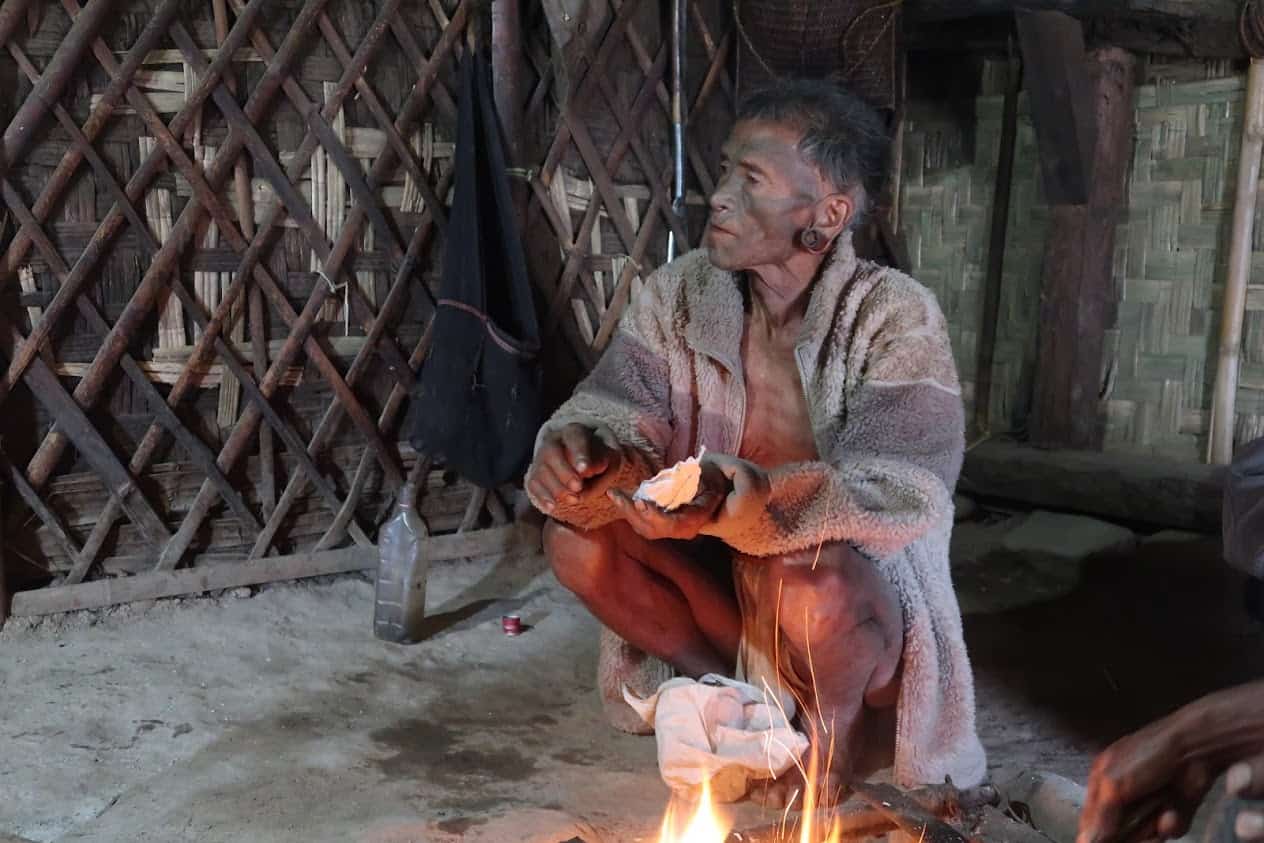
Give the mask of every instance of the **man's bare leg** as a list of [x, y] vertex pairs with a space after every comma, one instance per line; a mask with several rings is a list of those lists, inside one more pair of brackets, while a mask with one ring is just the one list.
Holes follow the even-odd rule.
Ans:
[[646, 541], [620, 521], [593, 531], [581, 531], [550, 520], [544, 529], [544, 550], [560, 582], [577, 596], [600, 621], [632, 645], [667, 662], [683, 674], [696, 678], [707, 673], [732, 673], [741, 632], [740, 612], [732, 592], [671, 543]]
[[[808, 686], [797, 690], [806, 708], [800, 715], [800, 726], [808, 735], [819, 758], [822, 776], [828, 765], [830, 779], [820, 784], [835, 790], [850, 780], [858, 754], [864, 745], [865, 712], [894, 705], [903, 643], [903, 615], [895, 588], [879, 574], [874, 563], [844, 543], [832, 543], [815, 550], [752, 562], [766, 565], [756, 598], [780, 604], [777, 614], [782, 658], [790, 659], [789, 669]], [[804, 784], [797, 771], [769, 785], [763, 801], [771, 807], [783, 807]]]

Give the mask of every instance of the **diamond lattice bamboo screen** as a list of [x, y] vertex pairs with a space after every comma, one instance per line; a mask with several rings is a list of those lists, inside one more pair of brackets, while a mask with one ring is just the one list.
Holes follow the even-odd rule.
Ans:
[[[469, 488], [397, 442], [409, 386], [426, 353], [432, 287], [445, 217], [455, 113], [451, 77], [480, 7], [472, 0], [221, 0], [189, 6], [176, 0], [8, 0], [0, 6], [0, 78], [10, 91], [1, 172], [0, 275], [10, 282], [10, 306], [0, 310], [1, 475], [14, 500], [4, 527], [10, 557], [67, 585], [105, 574], [165, 571], [195, 561], [239, 560], [369, 541], [407, 473], [428, 478], [424, 511], [433, 530], [461, 530], [509, 519], [497, 492]], [[733, 107], [731, 15], [726, 4], [701, 0], [688, 4], [688, 219], [671, 214], [669, 45], [660, 4], [646, 0], [588, 4], [569, 50], [556, 46], [544, 3], [524, 2], [523, 155], [531, 264], [549, 333], [562, 337], [584, 367], [595, 361], [648, 271], [663, 261], [667, 231], [694, 244]]]
[[696, 245], [706, 200], [713, 188], [719, 147], [732, 121], [734, 90], [730, 69], [733, 38], [731, 11], [725, 3], [688, 1], [686, 96], [688, 132], [686, 146], [688, 224], [671, 212], [672, 161], [670, 152], [669, 33], [664, 30], [666, 5], [652, 0], [614, 0], [597, 14], [588, 9], [565, 66], [566, 90], [561, 91], [544, 27], [537, 25], [529, 30], [546, 35], [528, 45], [527, 55], [538, 82], [528, 100], [527, 115], [535, 115], [550, 98], [560, 111], [554, 131], [545, 137], [531, 173], [528, 224], [541, 234], [530, 257], [533, 275], [545, 301], [544, 325], [551, 332], [560, 330], [584, 366], [590, 366], [605, 348], [630, 298], [637, 293], [645, 275], [664, 261], [667, 231], [674, 231], [680, 243]]
[[426, 351], [433, 255], [445, 221], [455, 104], [449, 90], [472, 13], [471, 1], [221, 0], [204, 3], [63, 0], [62, 4], [7, 0], [0, 9], [1, 73], [13, 96], [0, 161], [4, 205], [0, 271], [10, 282], [11, 306], [0, 309], [2, 446], [0, 472], [25, 506], [12, 506], [4, 529], [8, 554], [73, 584], [98, 571], [168, 570], [195, 558], [251, 558], [350, 541], [364, 546], [407, 472], [429, 478], [425, 512], [433, 530], [469, 529], [482, 519], [504, 522], [507, 512], [495, 494], [456, 483], [396, 442], [408, 389]]

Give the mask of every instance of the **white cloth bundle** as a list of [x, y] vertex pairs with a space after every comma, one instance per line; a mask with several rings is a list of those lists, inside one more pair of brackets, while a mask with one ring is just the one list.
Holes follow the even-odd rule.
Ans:
[[650, 698], [640, 700], [624, 689], [625, 700], [655, 730], [660, 774], [671, 790], [692, 799], [703, 782], [709, 780], [712, 796], [717, 802], [733, 802], [745, 796], [751, 782], [777, 778], [795, 764], [808, 747], [808, 739], [789, 725], [795, 711], [792, 699], [779, 700], [749, 684], [710, 673], [697, 681], [685, 677], [666, 680]]

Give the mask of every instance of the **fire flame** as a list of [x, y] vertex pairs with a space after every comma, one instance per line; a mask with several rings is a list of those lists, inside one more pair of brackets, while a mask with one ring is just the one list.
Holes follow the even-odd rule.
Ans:
[[[827, 817], [831, 812], [832, 804], [820, 805], [831, 802], [827, 793], [825, 800], [821, 798], [819, 753], [810, 751], [802, 809], [797, 831], [786, 827], [789, 811], [784, 813], [776, 840], [787, 843], [842, 843], [841, 820], [835, 814], [827, 830], [817, 826], [821, 818], [817, 808], [825, 808], [822, 812]], [[700, 797], [691, 815], [685, 821], [678, 817], [677, 802], [670, 803], [661, 826], [658, 843], [726, 843], [732, 824], [716, 810], [707, 781], [701, 786]]]
[[[801, 760], [796, 762], [797, 769], [803, 778], [801, 813], [795, 826], [788, 826], [790, 807], [782, 815], [775, 839], [779, 843], [843, 843], [842, 821], [836, 810], [835, 797], [836, 789], [829, 786], [831, 762], [834, 756], [836, 735], [832, 720], [828, 723], [819, 715], [815, 721], [808, 715], [807, 720], [813, 739], [809, 747], [806, 768]], [[658, 843], [727, 843], [732, 824], [721, 817], [714, 807], [708, 782], [703, 783], [697, 805], [683, 830], [679, 829], [675, 802], [669, 804], [660, 832]], [[816, 703], [811, 707], [791, 690], [800, 712], [820, 711], [820, 703], [810, 643], [806, 652], [811, 679], [811, 691]], [[791, 719], [780, 703], [780, 695], [772, 692], [765, 681], [767, 696], [776, 704], [787, 721]], [[781, 585], [779, 581], [774, 630], [780, 633]], [[774, 637], [775, 675], [782, 676], [779, 658], [782, 649]], [[815, 570], [823, 540], [817, 549], [817, 559], [812, 562]], [[822, 771], [822, 744], [825, 748]], [[795, 802], [796, 794], [789, 801]]]
[[676, 802], [672, 802], [666, 811], [660, 832], [659, 843], [725, 843], [731, 827], [730, 823], [721, 816], [714, 806], [708, 781], [704, 781], [699, 799], [692, 815], [687, 821], [683, 829], [679, 829], [680, 823], [677, 817]]

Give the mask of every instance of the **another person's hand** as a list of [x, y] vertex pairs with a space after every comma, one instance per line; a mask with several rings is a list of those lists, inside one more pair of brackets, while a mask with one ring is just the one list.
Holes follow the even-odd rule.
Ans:
[[607, 493], [620, 515], [638, 535], [650, 540], [670, 539], [689, 540], [697, 537], [715, 518], [727, 495], [729, 482], [723, 472], [708, 463], [704, 457], [698, 493], [693, 500], [671, 511], [664, 510], [650, 501], [637, 500], [625, 490], [611, 489]]
[[558, 504], [576, 504], [582, 495], [605, 492], [605, 481], [614, 476], [622, 460], [622, 453], [611, 431], [606, 427], [571, 423], [547, 434], [526, 474], [525, 486], [545, 514], [551, 514]]
[[1186, 746], [1187, 730], [1178, 712], [1117, 741], [1098, 756], [1090, 774], [1087, 797], [1081, 816], [1077, 843], [1132, 843], [1136, 841], [1171, 838], [1183, 834], [1215, 778], [1207, 763], [1193, 756]]
[[[1111, 745], [1096, 760], [1089, 781], [1087, 798], [1081, 817], [1078, 843], [1094, 843], [1175, 838], [1184, 834], [1215, 779], [1227, 769], [1226, 786], [1231, 794], [1245, 798], [1264, 798], [1264, 682], [1254, 682], [1205, 697]], [[1264, 841], [1264, 813], [1247, 809], [1239, 814], [1235, 829], [1241, 841]]]

